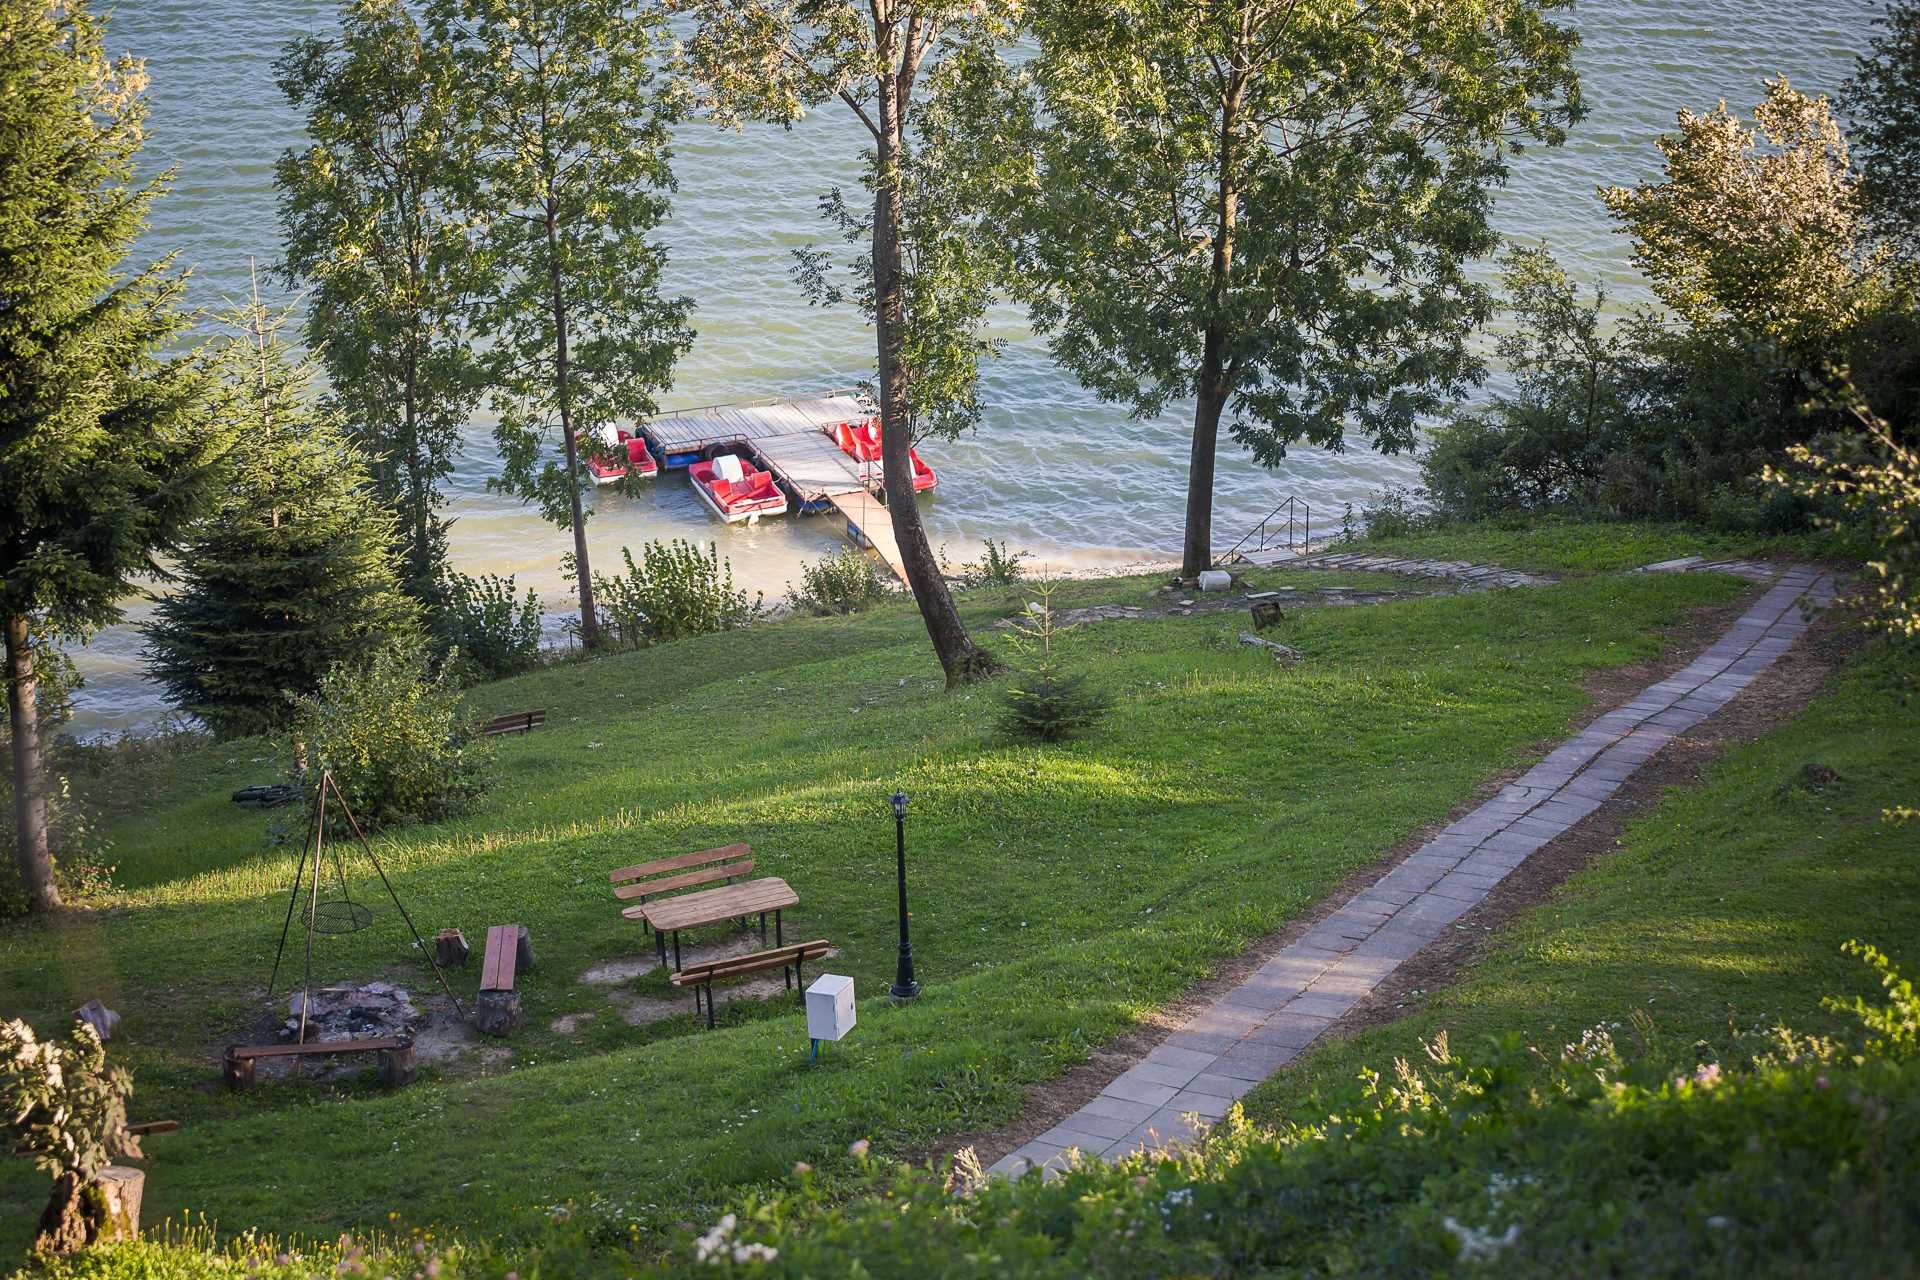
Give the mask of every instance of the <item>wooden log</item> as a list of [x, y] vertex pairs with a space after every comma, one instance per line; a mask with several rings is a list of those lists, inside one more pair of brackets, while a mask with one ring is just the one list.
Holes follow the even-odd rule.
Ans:
[[510, 990], [483, 990], [476, 995], [474, 1019], [476, 1029], [484, 1034], [505, 1037], [520, 1028], [522, 1020], [520, 996], [518, 992]]
[[382, 1051], [380, 1055], [382, 1082], [389, 1088], [397, 1088], [412, 1082], [416, 1078], [417, 1064], [415, 1046], [409, 1042], [398, 1048]]
[[464, 968], [472, 949], [458, 928], [442, 929], [435, 936], [436, 961], [441, 967]]
[[1264, 630], [1285, 620], [1285, 615], [1280, 604], [1275, 601], [1261, 601], [1252, 606], [1252, 620], [1256, 630]]
[[535, 968], [535, 958], [528, 927], [522, 925], [517, 927], [515, 971], [530, 971]]
[[237, 1058], [229, 1048], [223, 1059], [223, 1074], [226, 1084], [234, 1090], [244, 1090], [250, 1088], [255, 1082], [255, 1062], [251, 1056]]
[[142, 1170], [121, 1166], [107, 1166], [94, 1175], [93, 1182], [101, 1193], [103, 1213], [90, 1243], [94, 1244], [136, 1240], [139, 1235], [145, 1174]]

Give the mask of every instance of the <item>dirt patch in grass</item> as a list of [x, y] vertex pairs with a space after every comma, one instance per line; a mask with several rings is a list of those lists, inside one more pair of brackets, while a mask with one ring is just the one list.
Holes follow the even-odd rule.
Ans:
[[[1330, 1027], [1322, 1042], [1403, 1016], [1415, 994], [1447, 984], [1475, 961], [1504, 920], [1545, 898], [1575, 872], [1614, 847], [1625, 822], [1657, 805], [1667, 788], [1696, 784], [1702, 771], [1729, 745], [1759, 736], [1795, 714], [1823, 689], [1848, 652], [1860, 644], [1860, 631], [1830, 609], [1795, 648], [1713, 717], [1676, 738], [1580, 825], [1533, 854], [1445, 936], [1402, 965], [1367, 999]], [[1106, 1084], [1350, 898], [1421, 847], [1453, 821], [1476, 808], [1530, 766], [1524, 763], [1487, 779], [1445, 818], [1416, 830], [1397, 843], [1385, 856], [1348, 874], [1315, 909], [1221, 963], [1216, 973], [1058, 1077], [1030, 1088], [1019, 1118], [1002, 1129], [965, 1133], [909, 1154], [914, 1161], [939, 1160], [971, 1146], [984, 1166], [993, 1162], [1064, 1120], [1097, 1095]], [[1595, 702], [1568, 727], [1570, 734], [1684, 666], [1721, 636], [1760, 593], [1757, 588], [1722, 604], [1695, 608], [1666, 634], [1658, 657], [1591, 674], [1584, 687]], [[1558, 740], [1536, 744], [1536, 759], [1558, 746]]]

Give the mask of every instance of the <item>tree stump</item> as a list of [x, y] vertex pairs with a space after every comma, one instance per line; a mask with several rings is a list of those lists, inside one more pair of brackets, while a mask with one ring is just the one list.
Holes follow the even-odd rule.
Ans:
[[397, 1088], [412, 1082], [416, 1078], [417, 1066], [414, 1044], [410, 1041], [400, 1048], [383, 1051], [380, 1056], [381, 1074], [384, 1085], [389, 1088]]
[[515, 966], [516, 972], [534, 970], [536, 963], [528, 928], [522, 924], [518, 929], [516, 944], [516, 955]]
[[440, 967], [464, 967], [470, 955], [470, 947], [459, 928], [441, 929], [435, 936], [436, 961]]
[[58, 1255], [71, 1254], [92, 1244], [137, 1239], [145, 1173], [136, 1169], [108, 1165], [87, 1182], [78, 1173], [62, 1173], [55, 1178], [51, 1197], [42, 1215], [33, 1245], [34, 1252]]
[[143, 1198], [145, 1171], [123, 1166], [109, 1166], [95, 1174], [94, 1183], [102, 1194], [104, 1217], [97, 1225], [93, 1243], [136, 1240], [139, 1236], [141, 1207]]
[[518, 1029], [522, 1023], [520, 996], [516, 991], [486, 990], [478, 993], [475, 1000], [474, 1024], [477, 1030], [485, 1034], [503, 1037]]

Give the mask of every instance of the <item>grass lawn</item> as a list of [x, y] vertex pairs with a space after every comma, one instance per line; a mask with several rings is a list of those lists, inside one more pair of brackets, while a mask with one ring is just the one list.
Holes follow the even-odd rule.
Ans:
[[1583, 574], [1615, 572], [1692, 554], [1716, 558], [1784, 556], [1817, 559], [1846, 556], [1846, 549], [1829, 535], [1768, 536], [1713, 533], [1692, 525], [1645, 522], [1581, 522], [1544, 518], [1459, 524], [1398, 537], [1366, 539], [1337, 548], [1389, 553], [1406, 558], [1466, 560], [1531, 571]]
[[[423, 932], [517, 920], [531, 927], [542, 966], [522, 980], [528, 1019], [508, 1058], [436, 1073], [400, 1093], [268, 1084], [239, 1097], [214, 1088], [218, 1050], [257, 1018], [292, 870], [291, 851], [266, 847], [263, 818], [228, 803], [229, 789], [273, 776], [268, 751], [254, 742], [154, 752], [92, 784], [112, 794], [121, 898], [104, 910], [0, 931], [0, 1012], [51, 1027], [96, 995], [127, 1015], [115, 1047], [138, 1071], [135, 1118], [180, 1118], [183, 1131], [152, 1141], [147, 1218], [202, 1211], [224, 1228], [324, 1234], [397, 1222], [505, 1235], [534, 1230], [560, 1202], [624, 1235], [696, 1220], [807, 1159], [830, 1178], [853, 1138], [893, 1153], [1012, 1117], [1027, 1085], [1058, 1073], [1260, 934], [1315, 904], [1339, 879], [1566, 729], [1589, 671], [1652, 656], [1662, 627], [1748, 588], [1726, 577], [1595, 577], [1540, 589], [1295, 612], [1271, 635], [1309, 655], [1291, 672], [1235, 642], [1242, 615], [1097, 623], [1075, 633], [1073, 653], [1117, 700], [1109, 720], [1086, 741], [1043, 751], [1007, 743], [994, 727], [998, 685], [947, 693], [912, 611], [896, 605], [853, 619], [798, 620], [545, 671], [473, 692], [476, 715], [545, 706], [547, 730], [501, 743], [499, 784], [470, 818], [380, 837], [382, 858]], [[604, 880], [611, 866], [736, 840], [752, 841], [761, 871], [786, 877], [802, 895], [787, 935], [832, 938], [863, 999], [856, 1034], [809, 1067], [803, 1025], [788, 1005], [722, 1002], [725, 1027], [697, 1032], [689, 1014], [634, 1028], [580, 975], [594, 963], [644, 952], [649, 942], [618, 917]], [[316, 946], [316, 974], [332, 980], [395, 976], [418, 992], [431, 985], [376, 884], [358, 875], [354, 893], [379, 911], [375, 928]], [[914, 798], [908, 833], [922, 999], [895, 1009], [883, 997], [894, 959], [892, 822], [884, 798], [898, 786]], [[16, 1160], [0, 1166], [0, 1251], [22, 1247], [45, 1192], [42, 1177]], [[1129, 600], [1156, 580], [1073, 585], [1074, 604]], [[1007, 612], [1018, 591], [967, 603], [976, 626]], [[667, 995], [658, 973], [635, 979], [636, 992]]]
[[[1920, 651], [1901, 654], [1882, 645], [1871, 648], [1792, 723], [1723, 756], [1698, 788], [1672, 791], [1656, 810], [1628, 827], [1618, 851], [1567, 882], [1553, 898], [1509, 923], [1485, 958], [1458, 984], [1432, 992], [1409, 1016], [1317, 1050], [1247, 1097], [1248, 1114], [1257, 1121], [1321, 1114], [1315, 1096], [1353, 1079], [1364, 1065], [1383, 1071], [1396, 1056], [1419, 1061], [1421, 1043], [1444, 1029], [1457, 1047], [1515, 1030], [1548, 1049], [1579, 1040], [1582, 1030], [1601, 1022], [1641, 1027], [1614, 1035], [1624, 1045], [1640, 1035], [1676, 1070], [1711, 1058], [1730, 1029], [1786, 1024], [1800, 1031], [1830, 1033], [1852, 1025], [1851, 1016], [1821, 1011], [1822, 997], [1868, 992], [1873, 985], [1861, 964], [1840, 951], [1854, 937], [1885, 950], [1909, 978], [1920, 977], [1920, 824], [1885, 822], [1883, 811], [1920, 802], [1920, 721], [1912, 704], [1920, 676]], [[1841, 780], [1816, 792], [1798, 780], [1808, 762], [1837, 770]]]

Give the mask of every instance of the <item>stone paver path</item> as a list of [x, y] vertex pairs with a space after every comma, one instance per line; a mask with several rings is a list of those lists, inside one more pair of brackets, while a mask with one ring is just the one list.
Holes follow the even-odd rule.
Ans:
[[1646, 688], [1633, 700], [1597, 718], [1523, 775], [1351, 898], [1111, 1082], [1080, 1110], [992, 1166], [993, 1173], [1016, 1175], [1033, 1167], [1058, 1168], [1071, 1150], [1116, 1160], [1137, 1150], [1177, 1143], [1226, 1113], [1233, 1102], [1302, 1052], [1332, 1023], [1480, 901], [1529, 855], [1589, 815], [1669, 740], [1716, 712], [1792, 646], [1808, 624], [1805, 609], [1825, 607], [1835, 592], [1832, 578], [1813, 568], [1772, 566], [1777, 581], [1717, 642], [1678, 672]]
[[1277, 567], [1380, 572], [1458, 581], [1467, 590], [1544, 585], [1556, 580], [1550, 575], [1527, 573], [1495, 565], [1459, 561], [1424, 559], [1405, 559], [1371, 553], [1327, 551], [1298, 555], [1282, 550], [1245, 553], [1245, 561], [1263, 567]]

